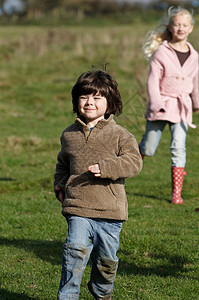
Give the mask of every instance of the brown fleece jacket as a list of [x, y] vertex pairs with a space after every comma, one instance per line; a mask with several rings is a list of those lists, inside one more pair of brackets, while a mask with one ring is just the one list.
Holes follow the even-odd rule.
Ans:
[[[124, 184], [125, 184], [125, 178], [138, 175], [142, 168], [142, 162], [137, 143], [133, 135], [124, 128], [116, 124], [112, 115], [107, 119], [101, 120], [92, 130], [79, 118], [70, 126], [63, 131], [61, 138], [61, 142], [62, 148], [58, 155], [58, 162], [56, 166], [56, 172], [54, 176], [54, 187], [61, 187], [64, 197], [64, 201], [62, 207], [62, 214], [66, 216], [68, 214], [92, 218], [99, 218], [121, 220], [127, 220], [128, 216], [128, 208]], [[88, 171], [88, 166], [98, 163], [101, 171], [101, 177], [95, 177], [92, 173]]]

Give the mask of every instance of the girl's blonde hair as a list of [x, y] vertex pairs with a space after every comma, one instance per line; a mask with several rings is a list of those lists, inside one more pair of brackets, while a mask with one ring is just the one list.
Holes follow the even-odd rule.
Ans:
[[170, 40], [172, 39], [172, 35], [168, 28], [168, 25], [172, 22], [173, 18], [179, 14], [189, 16], [191, 20], [192, 25], [194, 25], [193, 10], [191, 14], [188, 10], [187, 10], [183, 8], [179, 7], [176, 8], [172, 6], [168, 8], [168, 15], [167, 19], [154, 29], [148, 32], [142, 48], [143, 52], [144, 55], [147, 60], [151, 60], [153, 56], [153, 55], [159, 46], [165, 40]]

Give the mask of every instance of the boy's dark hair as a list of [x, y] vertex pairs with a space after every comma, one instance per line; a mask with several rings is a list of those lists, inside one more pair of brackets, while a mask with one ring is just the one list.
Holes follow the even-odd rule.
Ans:
[[97, 94], [99, 91], [99, 94], [107, 99], [108, 105], [107, 111], [105, 116], [106, 118], [110, 116], [110, 114], [118, 115], [122, 113], [123, 106], [117, 83], [111, 76], [111, 75], [104, 71], [100, 70], [95, 70], [93, 71], [88, 71], [81, 74], [77, 81], [72, 90], [72, 94], [73, 112], [80, 116], [78, 108], [79, 98], [82, 95]]

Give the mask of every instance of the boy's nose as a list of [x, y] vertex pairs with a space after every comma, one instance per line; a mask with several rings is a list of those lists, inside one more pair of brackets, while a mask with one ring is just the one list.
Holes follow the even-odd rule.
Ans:
[[94, 101], [93, 97], [91, 95], [89, 98], [88, 96], [87, 104], [91, 104], [92, 105]]

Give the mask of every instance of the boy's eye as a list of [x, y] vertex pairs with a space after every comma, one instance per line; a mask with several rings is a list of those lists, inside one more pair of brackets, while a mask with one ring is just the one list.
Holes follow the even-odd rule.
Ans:
[[93, 98], [98, 100], [99, 99], [100, 100], [104, 98], [104, 96], [98, 95], [98, 94], [94, 96], [95, 97]]

